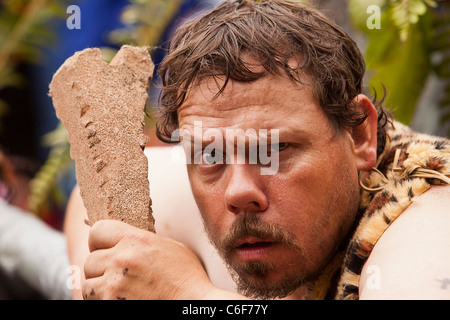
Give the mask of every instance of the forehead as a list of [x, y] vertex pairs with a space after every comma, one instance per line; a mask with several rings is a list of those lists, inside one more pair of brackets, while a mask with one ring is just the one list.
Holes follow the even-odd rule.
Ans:
[[253, 82], [245, 82], [229, 81], [223, 92], [217, 95], [223, 83], [221, 79], [207, 78], [191, 90], [186, 100], [178, 111], [179, 127], [188, 129], [193, 126], [195, 121], [202, 121], [204, 128], [239, 128], [246, 129], [250, 128], [257, 129], [263, 128], [268, 129], [289, 129], [300, 128], [313, 130], [318, 123], [325, 119], [325, 115], [311, 94], [311, 87], [307, 85], [301, 85], [286, 77], [267, 75]]
[[270, 102], [277, 103], [280, 95], [288, 93], [288, 88], [274, 81], [270, 77], [266, 76], [256, 81], [244, 83], [246, 82], [229, 81], [223, 91], [219, 93], [224, 81], [220, 79], [207, 78], [191, 90], [186, 100], [178, 111], [182, 117], [191, 107], [206, 106], [212, 111], [217, 112], [237, 110], [248, 107], [264, 105]]

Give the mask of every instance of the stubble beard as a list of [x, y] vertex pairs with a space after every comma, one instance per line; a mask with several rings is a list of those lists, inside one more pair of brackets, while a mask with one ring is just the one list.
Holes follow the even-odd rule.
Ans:
[[[274, 299], [286, 297], [302, 286], [310, 288], [318, 278], [325, 267], [335, 254], [338, 248], [349, 232], [357, 211], [359, 202], [359, 191], [357, 187], [351, 189], [351, 184], [347, 184], [349, 189], [344, 196], [345, 200], [342, 204], [346, 213], [340, 218], [347, 217], [344, 221], [335, 221], [338, 225], [335, 229], [334, 235], [329, 237], [332, 243], [326, 249], [323, 242], [317, 246], [324, 253], [320, 261], [313, 262], [306, 248], [298, 241], [294, 235], [282, 226], [264, 221], [258, 213], [243, 213], [238, 216], [225, 235], [220, 238], [211, 235], [203, 219], [205, 229], [209, 239], [225, 262], [236, 285], [236, 289], [245, 296], [258, 299]], [[237, 240], [248, 236], [263, 239], [277, 243], [290, 249], [290, 257], [292, 262], [288, 266], [287, 270], [279, 267], [278, 262], [259, 261], [241, 262], [235, 256], [235, 245]], [[338, 211], [343, 210], [331, 202], [332, 204], [323, 209], [323, 215], [331, 217]], [[311, 230], [310, 238], [320, 238], [323, 234], [323, 230]], [[269, 276], [274, 273], [283, 274], [277, 281], [271, 281]], [[351, 176], [346, 172], [342, 181], [351, 182]]]
[[[235, 256], [235, 246], [236, 240], [249, 236], [267, 240], [277, 243], [277, 245], [288, 247], [296, 257], [295, 261], [307, 261], [308, 259], [304, 249], [286, 229], [278, 225], [265, 222], [256, 214], [249, 214], [245, 213], [238, 217], [233, 223], [231, 227], [225, 235], [220, 239], [216, 239], [208, 233], [209, 238], [225, 262], [236, 285], [236, 289], [242, 294], [248, 297], [259, 299], [270, 299], [283, 298], [294, 292], [298, 288], [314, 281], [315, 277], [305, 277], [302, 271], [301, 265], [293, 266], [287, 270], [279, 270], [278, 266], [275, 262], [263, 261], [249, 261], [245, 262], [239, 261]], [[270, 280], [270, 276], [275, 272], [283, 272], [285, 275], [276, 281]]]

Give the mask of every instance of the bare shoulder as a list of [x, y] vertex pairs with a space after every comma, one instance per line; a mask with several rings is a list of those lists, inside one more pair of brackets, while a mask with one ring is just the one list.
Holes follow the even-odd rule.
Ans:
[[373, 250], [362, 271], [360, 283], [360, 299], [450, 299], [450, 185], [433, 186], [426, 192], [416, 198], [400, 217], [395, 220], [378, 241]]
[[153, 214], [155, 218], [155, 226], [158, 234], [169, 237], [193, 247], [198, 233], [190, 234], [189, 230], [202, 230], [202, 224], [199, 212], [194, 200], [191, 190], [187, 174], [186, 166], [183, 162], [182, 155], [177, 153], [181, 150], [176, 146], [166, 146], [164, 147], [151, 147], [145, 149], [145, 153], [148, 159], [148, 175], [150, 187], [150, 195], [152, 199], [152, 204]]

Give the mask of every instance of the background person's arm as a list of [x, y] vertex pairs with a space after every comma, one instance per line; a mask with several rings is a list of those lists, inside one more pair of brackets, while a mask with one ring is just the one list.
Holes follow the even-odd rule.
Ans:
[[87, 217], [86, 209], [83, 204], [78, 186], [76, 186], [72, 192], [66, 209], [64, 225], [64, 232], [66, 236], [69, 261], [74, 268], [74, 273], [70, 276], [75, 277], [80, 276], [80, 279], [74, 278], [72, 283], [73, 285], [72, 291], [73, 299], [82, 299], [81, 285], [84, 280], [84, 272], [83, 267], [89, 253], [88, 242], [88, 238], [90, 227], [83, 222]]

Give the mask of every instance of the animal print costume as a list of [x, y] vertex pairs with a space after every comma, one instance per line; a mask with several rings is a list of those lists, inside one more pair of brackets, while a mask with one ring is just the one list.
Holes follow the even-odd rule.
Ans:
[[352, 236], [342, 249], [327, 266], [310, 291], [308, 298], [313, 299], [344, 299], [355, 300], [359, 298], [359, 282], [362, 269], [378, 239], [389, 226], [412, 202], [415, 198], [429, 189], [431, 184], [450, 184], [450, 141], [444, 138], [416, 133], [398, 122], [394, 122], [394, 128], [388, 129], [386, 145], [375, 166], [366, 181], [360, 181], [361, 187], [361, 198], [357, 223]]

